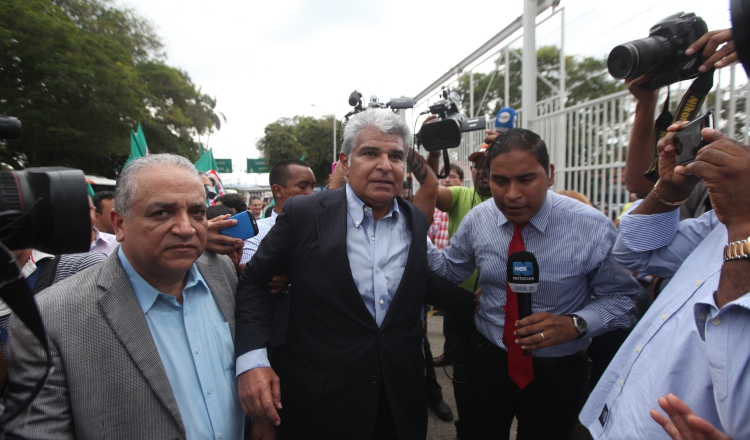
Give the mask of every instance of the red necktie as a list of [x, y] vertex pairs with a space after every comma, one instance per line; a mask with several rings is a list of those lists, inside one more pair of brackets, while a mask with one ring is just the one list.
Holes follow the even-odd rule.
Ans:
[[[518, 301], [517, 294], [511, 290], [510, 286], [506, 283], [506, 287], [507, 293], [505, 311], [505, 322], [503, 334], [503, 342], [507, 349], [508, 365], [509, 376], [517, 385], [521, 389], [525, 388], [534, 378], [533, 365], [531, 356], [524, 356], [523, 351], [519, 345], [515, 343], [516, 336], [513, 334], [516, 329], [515, 323], [518, 319]], [[518, 251], [525, 251], [525, 246], [521, 232], [527, 223], [514, 224], [514, 232], [509, 246], [508, 255]]]

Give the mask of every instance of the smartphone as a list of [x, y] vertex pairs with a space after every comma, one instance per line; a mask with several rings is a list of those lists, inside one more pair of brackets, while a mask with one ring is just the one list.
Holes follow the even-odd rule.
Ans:
[[704, 146], [708, 144], [701, 136], [701, 129], [713, 126], [713, 113], [709, 111], [695, 119], [686, 125], [680, 130], [676, 132], [674, 137], [675, 157], [677, 165], [683, 165], [693, 162], [699, 150]]
[[255, 219], [252, 213], [248, 211], [244, 211], [229, 218], [234, 219], [238, 222], [235, 226], [232, 226], [219, 231], [221, 234], [244, 240], [251, 238], [258, 234], [258, 227]]

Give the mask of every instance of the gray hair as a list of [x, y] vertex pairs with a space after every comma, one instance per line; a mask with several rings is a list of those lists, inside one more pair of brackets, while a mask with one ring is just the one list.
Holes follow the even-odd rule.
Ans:
[[117, 180], [115, 191], [115, 199], [114, 208], [124, 216], [129, 218], [129, 211], [135, 201], [137, 190], [136, 178], [142, 171], [170, 166], [178, 167], [186, 170], [194, 174], [196, 182], [202, 187], [202, 183], [195, 167], [189, 160], [181, 156], [170, 154], [154, 154], [132, 160], [122, 171]]
[[362, 132], [369, 128], [374, 128], [386, 135], [395, 135], [401, 137], [403, 141], [404, 152], [406, 153], [411, 146], [412, 139], [411, 132], [408, 125], [401, 117], [390, 110], [386, 109], [369, 109], [356, 114], [352, 117], [345, 126], [343, 138], [342, 152], [349, 158], [356, 145], [358, 137]]

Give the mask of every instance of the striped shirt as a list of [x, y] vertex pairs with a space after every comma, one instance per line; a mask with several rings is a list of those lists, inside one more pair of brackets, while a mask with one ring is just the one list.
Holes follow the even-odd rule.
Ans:
[[[588, 322], [588, 332], [585, 338], [574, 340], [558, 345], [535, 350], [534, 355], [540, 357], [560, 357], [573, 354], [587, 348], [591, 338], [616, 328], [628, 328], [631, 322], [630, 311], [633, 307], [632, 297], [639, 293], [640, 287], [627, 270], [616, 262], [610, 252], [616, 237], [616, 231], [611, 221], [597, 210], [567, 197], [548, 192], [545, 203], [524, 229], [523, 234], [526, 250], [534, 254], [539, 262], [540, 281], [539, 289], [533, 296], [532, 313], [547, 312], [557, 315], [577, 314]], [[451, 239], [451, 244], [442, 251], [428, 244], [428, 262], [433, 271], [454, 282], [462, 281], [475, 270], [479, 269], [479, 284], [483, 292], [480, 311], [475, 315], [475, 323], [479, 332], [498, 347], [505, 348], [502, 339], [505, 314], [507, 253], [513, 232], [513, 224], [509, 222], [491, 199], [482, 203], [469, 212]]]
[[247, 264], [259, 247], [260, 243], [275, 224], [276, 218], [278, 215], [272, 208], [271, 215], [257, 221], [258, 230], [258, 234], [244, 242], [243, 255], [240, 264]]

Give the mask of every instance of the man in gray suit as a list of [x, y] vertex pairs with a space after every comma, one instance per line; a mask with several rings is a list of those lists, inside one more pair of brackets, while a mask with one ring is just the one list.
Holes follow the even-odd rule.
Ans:
[[193, 165], [182, 157], [164, 154], [144, 157], [131, 162], [118, 179], [112, 221], [120, 248], [105, 261], [42, 292], [36, 298], [47, 333], [51, 366], [46, 383], [30, 403], [31, 408], [14, 414], [34, 393], [35, 386], [44, 377], [47, 361], [44, 349], [20, 321], [11, 320], [10, 333], [9, 382], [3, 428], [9, 435], [38, 439], [140, 439], [243, 438], [243, 414], [237, 395], [234, 367], [234, 293], [236, 286], [236, 271], [228, 258], [205, 251], [207, 230], [205, 196], [202, 184]]

